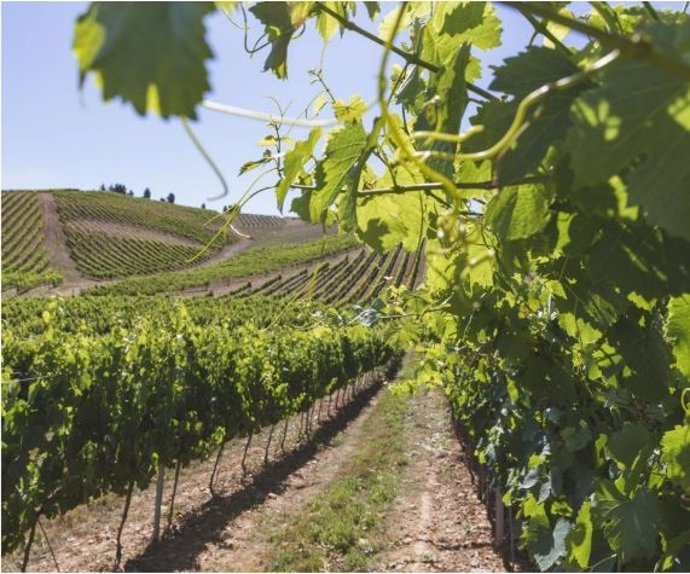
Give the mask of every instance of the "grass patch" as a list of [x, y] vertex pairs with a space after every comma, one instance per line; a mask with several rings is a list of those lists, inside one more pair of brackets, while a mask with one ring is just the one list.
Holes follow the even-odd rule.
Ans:
[[375, 554], [383, 548], [383, 512], [395, 497], [400, 475], [400, 467], [407, 463], [403, 428], [409, 412], [409, 397], [393, 393], [385, 389], [380, 400], [363, 425], [362, 434], [364, 438], [362, 446], [345, 466], [337, 478], [282, 529], [274, 533], [269, 539], [277, 550], [269, 564], [269, 571], [371, 571]]

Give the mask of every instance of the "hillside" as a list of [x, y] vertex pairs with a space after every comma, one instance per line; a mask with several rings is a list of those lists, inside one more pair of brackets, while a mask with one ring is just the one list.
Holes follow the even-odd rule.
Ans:
[[37, 194], [29, 192], [18, 192], [8, 193], [2, 192], [2, 280], [3, 290], [6, 286], [21, 287], [51, 280], [60, 281], [61, 277], [51, 266], [47, 253], [42, 208]]
[[40, 285], [64, 283], [64, 287], [87, 286], [96, 282], [192, 268], [221, 262], [250, 246], [275, 243], [279, 240], [297, 243], [319, 236], [322, 232], [320, 226], [311, 226], [295, 219], [242, 213], [232, 224], [243, 236], [236, 235], [226, 227], [224, 218], [216, 211], [177, 205], [108, 192], [60, 190], [56, 191], [2, 191], [2, 231], [3, 291], [14, 289], [21, 291]]

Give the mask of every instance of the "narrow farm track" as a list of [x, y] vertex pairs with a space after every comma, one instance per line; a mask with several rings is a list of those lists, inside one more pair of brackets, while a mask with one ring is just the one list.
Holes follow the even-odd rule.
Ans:
[[387, 520], [390, 548], [381, 554], [378, 570], [397, 572], [442, 572], [503, 571], [507, 568], [499, 553], [494, 550], [492, 527], [485, 508], [480, 501], [467, 465], [467, 454], [455, 436], [449, 410], [443, 393], [438, 389], [429, 390], [423, 389], [413, 398], [410, 424], [406, 427], [409, 449], [409, 463], [406, 467], [399, 496], [394, 503]]
[[[309, 459], [292, 473], [277, 481], [269, 474], [265, 483], [259, 487], [260, 502], [249, 511], [240, 515], [233, 521], [227, 523], [216, 540], [207, 544], [199, 555], [194, 568], [206, 571], [263, 571], [270, 565], [269, 558], [274, 547], [266, 537], [265, 523], [269, 517], [273, 520], [286, 520], [305, 505], [308, 500], [318, 496], [338, 473], [366, 437], [362, 432], [365, 421], [375, 412], [379, 396], [370, 393], [353, 405], [345, 420], [340, 433], [334, 432], [335, 428], [325, 428], [323, 435], [329, 439], [320, 442], [319, 448], [312, 451]], [[180, 568], [176, 561], [156, 565], [156, 569]], [[348, 423], [354, 414], [355, 419]]]
[[[69, 284], [76, 283], [81, 284], [84, 280], [79, 272], [67, 246], [67, 239], [60, 220], [57, 213], [57, 206], [53, 193], [39, 193], [38, 198], [44, 214], [44, 230], [47, 254], [50, 262], [51, 267], [57, 270], [63, 275], [65, 284]], [[93, 284], [92, 280], [89, 284]]]

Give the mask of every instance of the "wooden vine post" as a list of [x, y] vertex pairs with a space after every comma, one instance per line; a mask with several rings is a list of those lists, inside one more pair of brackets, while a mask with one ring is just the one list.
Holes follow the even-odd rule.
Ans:
[[158, 473], [157, 477], [156, 488], [153, 525], [152, 538], [151, 538], [154, 543], [158, 542], [160, 538], [160, 528], [161, 510], [163, 494], [165, 469], [164, 465], [159, 463]]

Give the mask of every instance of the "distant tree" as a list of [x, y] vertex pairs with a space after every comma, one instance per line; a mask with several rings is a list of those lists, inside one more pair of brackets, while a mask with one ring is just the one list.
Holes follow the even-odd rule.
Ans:
[[163, 197], [161, 197], [160, 200], [161, 202], [165, 202], [167, 200]]
[[175, 202], [175, 196], [173, 193], [169, 193], [167, 197], [167, 201], [172, 204], [176, 203]]
[[101, 184], [100, 188], [98, 189], [101, 191], [106, 191], [106, 188], [104, 184]]
[[206, 204], [204, 203], [201, 204], [201, 209], [206, 209]]
[[108, 187], [109, 191], [122, 194], [126, 194], [127, 193], [127, 189], [125, 185], [120, 183], [116, 183]]
[[151, 197], [151, 192], [149, 188], [148, 187], [144, 189], [143, 196], [146, 199], [150, 199]]
[[131, 190], [129, 190], [127, 195], [131, 197], [134, 196], [134, 192]]

